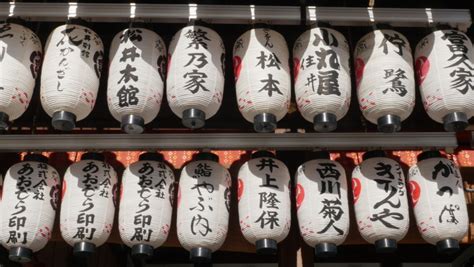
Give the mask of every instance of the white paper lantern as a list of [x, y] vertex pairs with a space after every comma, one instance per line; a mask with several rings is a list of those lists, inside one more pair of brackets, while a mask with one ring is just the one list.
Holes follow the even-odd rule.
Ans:
[[409, 181], [412, 203], [417, 224], [420, 233], [424, 240], [433, 245], [437, 245], [438, 252], [443, 253], [451, 253], [459, 250], [459, 241], [467, 234], [469, 227], [469, 222], [462, 178], [459, 170], [452, 161], [442, 157], [440, 153], [436, 151], [430, 151], [422, 153], [418, 157], [418, 163], [410, 168], [409, 173]]
[[153, 250], [161, 245], [166, 241], [171, 225], [171, 219], [174, 196], [175, 180], [173, 172], [165, 163], [161, 154], [150, 153], [140, 155], [139, 161], [132, 164], [124, 171], [122, 178], [120, 207], [119, 212], [119, 230], [122, 241], [128, 246], [132, 248], [132, 255], [149, 257], [153, 255]]
[[100, 246], [106, 242], [112, 230], [117, 193], [117, 177], [116, 173], [112, 167], [104, 161], [104, 155], [97, 153], [87, 153], [82, 156], [81, 161], [72, 164], [66, 171], [63, 182], [63, 190], [60, 218], [60, 228], [62, 237], [69, 245], [74, 246], [74, 255], [88, 255], [93, 253], [96, 247]]
[[54, 168], [47, 164], [48, 158], [38, 154], [25, 155], [25, 160], [10, 167], [5, 176], [2, 206], [1, 226], [0, 239], [4, 247], [10, 250], [9, 259], [18, 262], [29, 262], [32, 258], [32, 253], [36, 252], [45, 247], [52, 235], [55, 215], [58, 205], [60, 190], [60, 179], [58, 173]]
[[39, 39], [33, 31], [21, 25], [13, 23], [4, 23], [0, 25], [0, 126], [0, 130], [4, 130], [8, 129], [8, 123], [18, 118], [25, 112], [28, 107], [33, 94], [36, 78], [40, 68], [42, 56], [42, 47]]
[[352, 171], [352, 183], [356, 218], [359, 231], [363, 238], [370, 243], [375, 244], [377, 253], [393, 252], [397, 247], [397, 242], [401, 240], [407, 233], [409, 226], [409, 216], [407, 196], [403, 171], [399, 163], [391, 159], [386, 157], [384, 151], [370, 151], [363, 154], [364, 161]]
[[290, 230], [291, 222], [290, 179], [288, 168], [270, 152], [266, 151], [258, 151], [252, 155], [252, 159], [243, 164], [238, 173], [238, 199], [239, 219], [241, 230], [246, 240], [251, 243], [256, 245], [257, 253], [266, 254], [275, 254], [277, 251], [277, 244], [286, 238]]
[[337, 121], [344, 117], [348, 110], [350, 105], [351, 95], [351, 79], [349, 59], [350, 58], [348, 42], [341, 33], [330, 28], [315, 27], [303, 33], [296, 41], [293, 48], [294, 75], [295, 81], [295, 92], [298, 109], [306, 120], [314, 123], [315, 131], [326, 132], [335, 130], [337, 126]]
[[181, 118], [184, 126], [194, 129], [203, 127], [206, 119], [208, 119], [215, 115], [221, 106], [224, 92], [224, 74], [225, 48], [222, 40], [216, 32], [209, 28], [203, 26], [193, 25], [189, 25], [177, 32], [174, 36], [169, 47], [168, 64], [167, 89], [167, 99], [174, 114]]
[[436, 30], [421, 40], [417, 45], [415, 54], [416, 60], [416, 67], [418, 82], [424, 107], [429, 116], [438, 123], [444, 123], [444, 128], [448, 131], [463, 131], [468, 125], [468, 119], [474, 115], [474, 51], [472, 43], [466, 35], [460, 31], [447, 29], [445, 30]]
[[124, 131], [128, 133], [139, 133], [143, 132], [144, 126], [153, 120], [159, 112], [162, 101], [166, 63], [166, 47], [162, 38], [152, 31], [144, 28], [128, 28], [118, 33], [114, 38], [111, 45], [109, 57], [110, 60], [107, 95], [109, 109], [111, 113], [116, 120], [121, 121], [121, 126]]
[[66, 24], [56, 28], [50, 35], [46, 44], [44, 61], [41, 77], [41, 102], [44, 109], [48, 115], [52, 117], [52, 124], [55, 129], [69, 131], [75, 127], [75, 122], [83, 119], [88, 116], [94, 107], [97, 97], [103, 59], [103, 45], [99, 36], [89, 28], [75, 24]]
[[225, 241], [228, 229], [230, 202], [231, 177], [228, 171], [218, 163], [218, 156], [214, 154], [204, 152], [197, 155], [194, 160], [188, 164], [182, 169], [179, 183], [177, 217], [177, 233], [179, 241], [184, 248], [189, 251], [191, 260], [198, 262], [211, 260], [211, 253], [219, 249]]
[[307, 244], [315, 248], [316, 255], [322, 257], [334, 256], [337, 252], [337, 246], [343, 243], [346, 238], [349, 231], [349, 212], [347, 194], [347, 183], [345, 171], [341, 164], [335, 161], [330, 160], [329, 153], [323, 152], [319, 152], [315, 157], [316, 159], [306, 162], [298, 168], [296, 175], [296, 194], [297, 212], [299, 227], [301, 235]]
[[237, 95], [237, 102], [239, 110], [247, 121], [254, 123], [254, 129], [258, 132], [273, 132], [276, 127], [277, 121], [281, 120], [286, 114], [289, 108], [291, 96], [291, 83], [289, 65], [289, 51], [284, 37], [279, 33], [271, 29], [256, 27], [246, 32], [238, 38], [234, 45], [233, 52], [233, 57], [234, 71]]
[[400, 33], [392, 30], [384, 29], [382, 30], [375, 30], [369, 33], [359, 40], [355, 49], [355, 65], [357, 92], [360, 109], [366, 119], [373, 123], [378, 125], [379, 131], [386, 132], [393, 132], [401, 130], [401, 121], [405, 120], [411, 113], [415, 104], [415, 87], [413, 62], [410, 45], [407, 39]]

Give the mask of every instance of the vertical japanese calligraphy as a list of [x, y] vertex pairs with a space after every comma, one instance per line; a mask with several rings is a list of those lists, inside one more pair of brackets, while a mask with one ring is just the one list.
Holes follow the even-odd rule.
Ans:
[[354, 60], [355, 60], [357, 92], [360, 109], [366, 119], [372, 123], [377, 124], [379, 131], [386, 132], [393, 132], [401, 130], [401, 122], [407, 118], [411, 113], [415, 104], [415, 85], [412, 55], [408, 40], [401, 34], [393, 30], [385, 29], [381, 29], [370, 32], [360, 39], [355, 48]]
[[[347, 194], [347, 181], [344, 168], [338, 162], [329, 160], [329, 153], [324, 158], [311, 160], [305, 163], [299, 167], [296, 174], [297, 194], [297, 212], [300, 234], [308, 245], [315, 247], [317, 256], [333, 256], [337, 251], [335, 246], [344, 242], [349, 230], [349, 214]], [[298, 198], [298, 197], [304, 191], [304, 198]]]
[[81, 250], [76, 249], [77, 244], [86, 244], [95, 248], [105, 243], [111, 233], [115, 208], [114, 203], [115, 190], [117, 189], [117, 177], [115, 171], [110, 165], [103, 161], [103, 155], [96, 153], [87, 153], [82, 156], [81, 161], [72, 164], [67, 170], [64, 177], [63, 196], [61, 208], [60, 224], [62, 237], [69, 245], [74, 246], [75, 253], [81, 253]]
[[290, 178], [287, 167], [271, 153], [266, 151], [260, 151], [253, 154], [252, 159], [245, 163], [240, 169], [238, 174], [240, 190], [239, 195], [239, 218], [241, 230], [246, 240], [257, 246], [257, 253], [267, 251], [275, 253], [277, 243], [283, 240], [288, 234], [291, 223], [289, 186]]
[[39, 72], [42, 56], [42, 47], [39, 38], [29, 29], [21, 25], [12, 23], [0, 24], [0, 118], [0, 129], [7, 130], [9, 121], [13, 121], [22, 115], [28, 107], [32, 97], [35, 84], [35, 80]]
[[364, 154], [364, 161], [353, 170], [352, 179], [358, 181], [354, 184], [354, 195], [356, 195], [355, 190], [359, 190], [358, 195], [358, 199], [354, 204], [357, 223], [359, 231], [364, 239], [371, 243], [375, 244], [377, 252], [386, 252], [395, 250], [397, 246], [396, 242], [400, 241], [407, 233], [409, 225], [408, 205], [404, 174], [400, 164], [389, 158], [385, 157], [384, 151], [370, 151]]
[[75, 122], [83, 119], [89, 115], [95, 105], [103, 61], [103, 45], [99, 36], [89, 28], [80, 25], [72, 24], [67, 24], [58, 27], [50, 34], [45, 50], [45, 55], [41, 79], [41, 102], [44, 109], [53, 119], [52, 124], [55, 129], [64, 130], [71, 130], [75, 127]]
[[468, 125], [468, 119], [474, 115], [474, 54], [473, 46], [469, 38], [462, 32], [455, 30], [435, 30], [419, 42], [416, 48], [415, 59], [416, 57], [416, 72], [420, 89], [423, 104], [426, 111], [431, 118], [436, 122], [444, 124], [444, 128], [448, 131], [463, 131]]
[[3, 246], [9, 249], [15, 261], [24, 262], [31, 260], [32, 252], [36, 252], [44, 247], [50, 239], [52, 234], [55, 215], [59, 199], [59, 187], [60, 179], [58, 173], [54, 168], [47, 164], [47, 158], [38, 154], [33, 154], [25, 156], [25, 161], [15, 164], [7, 171], [4, 182], [2, 201], [1, 231], [0, 238]]
[[[315, 130], [324, 132], [334, 130], [337, 125], [337, 121], [346, 115], [350, 105], [351, 93], [351, 81], [349, 59], [350, 58], [348, 42], [341, 33], [329, 28], [325, 28], [315, 27], [303, 33], [296, 41], [293, 47], [293, 54], [295, 85], [295, 92], [298, 109], [306, 120], [314, 123]], [[332, 118], [328, 120], [324, 119], [329, 116]]]
[[144, 28], [128, 28], [115, 35], [111, 45], [108, 84], [107, 93], [109, 110], [115, 119], [122, 122], [122, 129], [128, 133], [141, 133], [145, 124], [151, 122], [157, 115], [161, 106], [164, 89], [164, 80], [166, 67], [166, 47], [162, 38], [152, 31]]
[[171, 42], [168, 58], [169, 72], [167, 79], [167, 99], [173, 112], [179, 117], [183, 119], [183, 124], [189, 128], [199, 128], [204, 126], [205, 120], [215, 115], [221, 106], [224, 90], [224, 69], [225, 49], [223, 41], [217, 33], [211, 29], [203, 26], [192, 25], [183, 28], [175, 34]]
[[440, 153], [436, 151], [430, 151], [422, 153], [418, 157], [418, 163], [410, 168], [409, 173], [409, 182], [412, 201], [415, 217], [419, 231], [424, 240], [433, 245], [437, 245], [438, 252], [444, 253], [459, 249], [459, 241], [467, 234], [469, 225], [466, 202], [464, 194], [462, 178], [458, 167], [451, 161], [442, 157]]
[[223, 166], [219, 164], [217, 155], [203, 152], [197, 155], [193, 161], [186, 165], [182, 170], [179, 182], [179, 194], [182, 198], [178, 200], [177, 221], [177, 231], [179, 242], [186, 250], [190, 251], [192, 260], [210, 260], [211, 253], [219, 249], [225, 240], [228, 229], [229, 211], [228, 207], [230, 199], [229, 191], [231, 184], [231, 178], [229, 172]]
[[237, 102], [239, 110], [247, 121], [254, 123], [254, 129], [258, 132], [270, 132], [274, 131], [277, 121], [281, 120], [286, 114], [289, 108], [291, 93], [291, 86], [289, 66], [288, 62], [289, 58], [289, 51], [284, 37], [276, 31], [265, 28], [255, 28], [246, 32], [238, 38], [234, 45], [233, 54], [234, 71], [237, 94]]

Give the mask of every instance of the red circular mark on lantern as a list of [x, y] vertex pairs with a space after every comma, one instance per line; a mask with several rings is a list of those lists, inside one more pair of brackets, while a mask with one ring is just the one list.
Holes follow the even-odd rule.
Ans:
[[354, 177], [353, 179], [352, 177], [352, 184], [353, 194], [354, 204], [358, 201], [361, 191], [361, 183], [359, 179]]
[[358, 86], [363, 76], [365, 66], [365, 62], [360, 58], [357, 58], [355, 61], [355, 70], [356, 86]]
[[63, 200], [64, 194], [65, 196], [67, 186], [66, 184], [66, 180], [63, 180], [62, 185], [61, 200]]
[[413, 207], [417, 206], [416, 205], [419, 200], [421, 192], [421, 189], [419, 185], [416, 181], [410, 181], [409, 183], [409, 187], [412, 203]]
[[293, 69], [294, 79], [296, 80], [298, 76], [300, 67], [300, 60], [297, 58], [293, 58]]
[[296, 189], [296, 202], [297, 210], [300, 207], [303, 201], [305, 196], [305, 192], [303, 186], [301, 184], [297, 184]]
[[425, 79], [429, 70], [430, 66], [430, 62], [429, 61], [426, 57], [422, 56], [421, 56], [417, 58], [415, 62], [415, 66], [417, 77], [418, 85], [421, 85]]
[[240, 75], [240, 73], [242, 65], [242, 59], [238, 56], [234, 56], [233, 59], [233, 68], [235, 79], [235, 81], [237, 81]]
[[238, 181], [238, 200], [240, 201], [242, 194], [243, 194], [244, 184], [243, 180], [239, 178]]

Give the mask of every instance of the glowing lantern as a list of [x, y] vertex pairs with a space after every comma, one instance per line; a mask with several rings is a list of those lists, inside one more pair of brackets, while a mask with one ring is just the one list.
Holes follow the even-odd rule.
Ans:
[[434, 31], [419, 42], [416, 48], [416, 67], [418, 82], [424, 107], [429, 116], [438, 123], [443, 123], [446, 131], [463, 131], [468, 125], [468, 119], [474, 115], [474, 51], [472, 43], [464, 33], [451, 29], [440, 29]]
[[152, 31], [144, 28], [128, 28], [118, 33], [114, 38], [111, 45], [107, 96], [108, 94], [108, 105], [111, 113], [116, 120], [121, 121], [121, 126], [124, 131], [128, 133], [143, 133], [144, 125], [152, 121], [157, 115], [160, 109], [163, 94], [166, 63], [166, 47], [161, 37]]
[[185, 27], [175, 34], [169, 47], [168, 64], [167, 89], [167, 99], [172, 110], [178, 117], [182, 118], [182, 122], [184, 126], [194, 129], [203, 127], [206, 119], [210, 118], [216, 114], [220, 107], [222, 102], [224, 90], [224, 72], [225, 48], [222, 40], [216, 32], [207, 27], [196, 25], [190, 25]]
[[388, 29], [378, 29], [369, 33], [358, 41], [355, 51], [355, 66], [357, 90], [359, 105], [364, 117], [372, 123], [377, 124], [379, 131], [386, 132], [395, 132], [401, 130], [401, 121], [405, 120], [411, 113], [414, 107], [415, 101], [415, 87], [413, 63], [411, 51], [408, 40], [401, 33]]
[[5, 177], [2, 204], [1, 229], [0, 238], [3, 246], [10, 250], [9, 255], [10, 260], [23, 263], [31, 261], [34, 252], [36, 252], [45, 247], [51, 236], [53, 229], [55, 215], [58, 205], [60, 190], [60, 181], [58, 173], [54, 168], [47, 164], [48, 159], [40, 154], [30, 154], [25, 157], [24, 161], [13, 165], [7, 172]]
[[291, 224], [290, 183], [290, 176], [287, 168], [281, 160], [276, 159], [273, 153], [266, 151], [259, 151], [252, 154], [252, 159], [245, 163], [240, 169], [238, 175], [238, 198], [239, 218], [241, 230], [246, 240], [251, 243], [256, 245], [257, 253], [266, 254], [275, 254], [277, 251], [277, 244], [286, 238], [289, 232]]
[[293, 54], [295, 85], [295, 91], [298, 109], [306, 120], [314, 123], [314, 127], [316, 131], [325, 132], [336, 130], [338, 120], [345, 116], [350, 106], [351, 92], [351, 79], [349, 59], [350, 58], [348, 42], [342, 34], [330, 28], [320, 27], [314, 27], [305, 32], [297, 39], [293, 48]]
[[139, 161], [132, 164], [125, 170], [122, 178], [121, 197], [119, 213], [119, 230], [122, 241], [128, 246], [132, 248], [132, 255], [148, 257], [153, 255], [153, 250], [163, 244], [167, 239], [171, 224], [171, 221], [175, 182], [173, 171], [165, 164], [161, 154], [151, 153], [145, 153], [140, 156]]
[[277, 125], [277, 121], [281, 120], [286, 114], [290, 105], [291, 91], [291, 85], [289, 65], [289, 51], [284, 37], [279, 33], [275, 31], [264, 27], [255, 26], [254, 28], [246, 32], [238, 38], [234, 45], [233, 56], [234, 71], [237, 94], [237, 102], [239, 110], [247, 121], [253, 122], [255, 131], [260, 132], [273, 132]]
[[60, 218], [60, 228], [63, 239], [74, 248], [74, 254], [80, 256], [87, 256], [94, 252], [96, 247], [100, 246], [106, 242], [112, 230], [114, 214], [116, 204], [117, 178], [116, 173], [112, 167], [104, 161], [104, 155], [97, 153], [86, 153], [81, 156], [81, 161], [72, 164], [66, 171], [63, 182], [63, 191]]
[[349, 231], [349, 214], [347, 194], [347, 182], [344, 168], [338, 162], [330, 160], [329, 153], [325, 152], [318, 152], [315, 157], [316, 159], [306, 162], [298, 168], [296, 175], [296, 197], [298, 222], [301, 235], [307, 244], [315, 248], [316, 255], [321, 257], [334, 256], [337, 252], [337, 246], [343, 243], [346, 238]]
[[409, 219], [407, 195], [405, 185], [405, 180], [402, 168], [396, 161], [386, 157], [384, 151], [368, 151], [363, 156], [363, 162], [355, 168], [352, 174], [352, 183], [356, 218], [359, 231], [363, 238], [368, 242], [375, 244], [377, 253], [384, 253], [396, 251], [397, 246], [397, 242], [401, 240], [407, 233], [409, 226]]
[[40, 68], [42, 56], [42, 47], [39, 39], [33, 31], [21, 25], [13, 23], [2, 23], [0, 26], [0, 83], [1, 90], [0, 97], [0, 130], [4, 130], [8, 129], [9, 123], [22, 115], [28, 107], [33, 93], [36, 78]]
[[229, 172], [222, 166], [218, 162], [218, 156], [214, 154], [205, 152], [197, 154], [194, 161], [186, 165], [181, 172], [179, 183], [177, 219], [177, 232], [179, 241], [184, 248], [189, 251], [191, 260], [198, 262], [206, 262], [211, 260], [211, 253], [219, 249], [224, 242], [227, 235], [230, 205], [230, 196], [231, 178]]
[[418, 157], [418, 163], [410, 168], [409, 173], [409, 181], [412, 203], [417, 224], [420, 233], [424, 240], [431, 244], [436, 245], [439, 253], [452, 253], [459, 250], [459, 241], [467, 234], [469, 227], [468, 213], [464, 194], [462, 178], [459, 170], [452, 161], [442, 157], [438, 151], [429, 151], [421, 153]]
[[87, 117], [94, 107], [96, 100], [99, 86], [103, 57], [103, 45], [99, 36], [89, 28], [75, 24], [66, 24], [56, 28], [49, 37], [45, 47], [45, 54], [41, 79], [41, 102], [44, 109], [48, 115], [52, 117], [52, 124], [55, 129], [66, 131], [70, 131], [75, 127], [75, 123]]

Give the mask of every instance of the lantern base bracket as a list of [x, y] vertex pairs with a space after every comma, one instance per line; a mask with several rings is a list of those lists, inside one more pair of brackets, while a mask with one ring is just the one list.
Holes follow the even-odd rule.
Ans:
[[278, 249], [277, 245], [277, 241], [272, 239], [261, 239], [256, 241], [256, 250], [257, 254], [273, 255], [277, 253]]
[[0, 112], [0, 131], [4, 131], [8, 130], [9, 126], [9, 115], [3, 112]]
[[194, 262], [210, 262], [212, 258], [212, 252], [210, 249], [202, 247], [198, 247], [196, 248], [192, 248], [190, 252], [190, 260]]
[[315, 255], [318, 257], [326, 258], [331, 257], [333, 257], [337, 255], [337, 246], [335, 245], [336, 244], [324, 242], [326, 243], [321, 243], [315, 246]]
[[466, 114], [462, 112], [455, 112], [445, 115], [443, 118], [444, 129], [449, 132], [458, 132], [462, 131], [467, 128], [469, 124], [468, 122], [468, 118]]
[[274, 132], [277, 126], [277, 121], [276, 116], [270, 113], [263, 113], [256, 115], [254, 118], [254, 129], [256, 132], [263, 133], [269, 133]]
[[131, 249], [131, 253], [132, 257], [141, 258], [145, 259], [148, 258], [152, 257], [154, 253], [154, 249], [152, 246], [144, 244], [135, 244], [137, 245], [133, 245]]
[[79, 242], [74, 244], [73, 249], [73, 255], [77, 257], [87, 257], [91, 255], [95, 252], [96, 247], [95, 244], [88, 242], [86, 242], [82, 241], [84, 242]]
[[337, 127], [337, 118], [335, 114], [331, 113], [323, 112], [324, 113], [317, 114], [314, 118], [313, 120], [314, 124], [314, 130], [318, 132], [329, 132], [334, 131]]
[[399, 116], [395, 115], [390, 115], [390, 114], [378, 118], [377, 121], [378, 130], [381, 132], [388, 133], [392, 133], [397, 132], [401, 130], [401, 119]]
[[192, 129], [198, 129], [204, 127], [205, 123], [206, 116], [205, 112], [202, 111], [198, 109], [192, 108], [183, 111], [182, 118], [182, 122], [185, 127]]
[[139, 134], [143, 132], [145, 123], [144, 124], [144, 119], [140, 116], [130, 114], [122, 117], [121, 122], [121, 128], [125, 133], [132, 134]]
[[459, 241], [451, 238], [450, 238], [443, 240], [439, 241], [436, 243], [437, 251], [439, 254], [443, 254], [447, 255], [452, 254], [458, 251], [459, 251], [460, 247], [459, 245]]
[[396, 251], [397, 247], [397, 241], [393, 239], [388, 238], [385, 238], [375, 241], [375, 245], [376, 253], [392, 253]]
[[64, 131], [71, 131], [74, 129], [76, 120], [76, 115], [70, 112], [64, 111], [58, 111], [53, 114], [52, 119], [52, 125], [54, 129]]
[[29, 262], [32, 260], [33, 252], [31, 249], [23, 247], [12, 247], [9, 251], [9, 260], [20, 263], [24, 263]]

